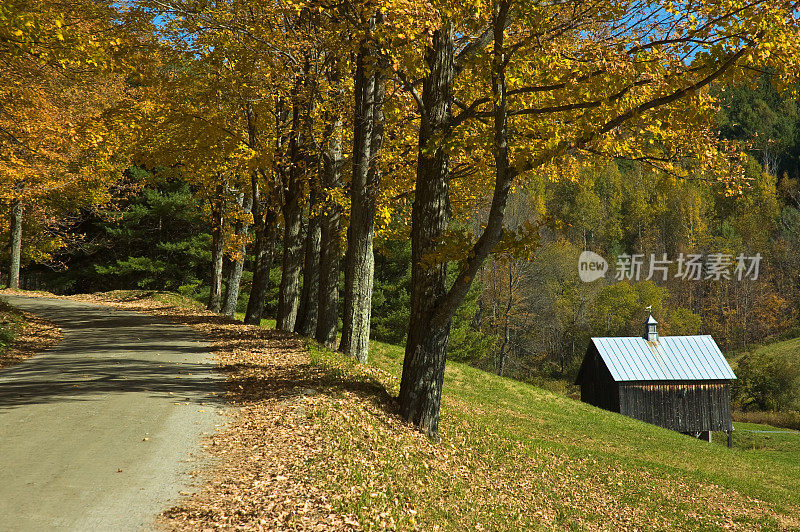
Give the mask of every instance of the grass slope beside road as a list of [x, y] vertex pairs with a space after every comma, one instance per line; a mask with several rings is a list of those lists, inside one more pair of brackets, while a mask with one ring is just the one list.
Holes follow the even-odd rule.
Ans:
[[770, 428], [737, 423], [736, 448], [729, 450], [719, 442], [710, 444], [601, 410], [549, 392], [456, 363], [448, 363], [442, 411], [441, 443], [433, 443], [398, 418], [396, 401], [403, 348], [372, 342], [372, 364], [360, 366], [343, 356], [281, 332], [249, 326], [197, 309], [185, 309], [180, 300], [164, 294], [113, 294], [92, 298], [158, 314], [192, 325], [206, 337], [228, 379], [228, 402], [234, 406], [227, 428], [209, 439], [207, 448], [216, 465], [204, 474], [205, 484], [163, 515], [163, 527], [175, 530], [230, 529], [298, 529], [313, 530], [378, 529], [461, 530], [465, 528], [503, 530], [538, 529], [800, 529], [800, 435], [745, 432]]
[[273, 528], [458, 529], [615, 528], [706, 529], [800, 528], [800, 434], [737, 433], [735, 450], [728, 450], [720, 441], [710, 444], [586, 405], [565, 397], [455, 363], [448, 363], [442, 413], [442, 442], [435, 444], [398, 419], [396, 401], [404, 349], [373, 341], [371, 365], [363, 366], [307, 340], [307, 354], [290, 335], [262, 330], [256, 333], [271, 345], [253, 351], [240, 341], [234, 349], [223, 349], [230, 373], [231, 399], [241, 406], [229, 432], [218, 437], [210, 451], [226, 460], [204, 492], [170, 511], [171, 527]]
[[[380, 524], [383, 512], [402, 524], [454, 529], [480, 527], [509, 530], [542, 526], [562, 528], [800, 528], [800, 433], [776, 435], [745, 432], [736, 435], [737, 448], [728, 451], [720, 441], [710, 444], [608, 412], [509, 379], [505, 379], [456, 363], [447, 363], [442, 414], [442, 443], [431, 445], [402, 429], [374, 403], [355, 404], [356, 416], [333, 404], [320, 408], [316, 416], [332, 419], [330, 437], [333, 444], [318, 465], [321, 472], [326, 464], [337, 463], [338, 478], [330, 484], [346, 487], [340, 492], [342, 509], [357, 514], [361, 523]], [[336, 368], [344, 375], [369, 374], [395, 397], [402, 363], [403, 348], [374, 342], [372, 370], [345, 363], [340, 355], [312, 346], [312, 360], [321, 367]]]
[[24, 327], [25, 321], [23, 316], [20, 312], [4, 302], [0, 300], [0, 356], [4, 352], [8, 345], [12, 343], [19, 330]]

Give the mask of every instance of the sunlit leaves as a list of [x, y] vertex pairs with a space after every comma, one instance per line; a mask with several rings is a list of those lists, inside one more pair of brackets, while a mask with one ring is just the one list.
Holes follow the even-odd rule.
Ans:
[[118, 177], [125, 162], [124, 151], [126, 128], [121, 126], [119, 109], [130, 108], [131, 88], [123, 82], [126, 71], [121, 57], [133, 42], [141, 49], [146, 42], [112, 5], [93, 1], [63, 2], [11, 0], [0, 5], [0, 127], [0, 204], [14, 199], [22, 201], [31, 218], [35, 217], [42, 232], [27, 252], [29, 257], [43, 258], [65, 241], [61, 235], [47, 232], [60, 215], [108, 201], [108, 186]]

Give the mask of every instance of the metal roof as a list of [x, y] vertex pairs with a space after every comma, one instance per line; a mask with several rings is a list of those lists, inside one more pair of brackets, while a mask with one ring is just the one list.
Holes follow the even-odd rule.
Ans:
[[720, 380], [737, 379], [716, 343], [710, 335], [697, 336], [662, 336], [655, 342], [650, 342], [640, 337], [619, 337], [591, 338], [593, 342], [615, 381], [647, 381], [664, 380], [668, 381], [687, 380]]

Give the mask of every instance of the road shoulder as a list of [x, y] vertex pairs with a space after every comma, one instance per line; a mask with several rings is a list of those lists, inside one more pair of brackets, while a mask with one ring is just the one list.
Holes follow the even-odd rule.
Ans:
[[51, 321], [31, 313], [23, 311], [6, 303], [2, 295], [7, 293], [4, 289], [0, 294], [0, 327], [7, 327], [12, 329], [14, 337], [12, 341], [0, 351], [0, 371], [17, 364], [58, 344], [62, 337], [61, 329]]

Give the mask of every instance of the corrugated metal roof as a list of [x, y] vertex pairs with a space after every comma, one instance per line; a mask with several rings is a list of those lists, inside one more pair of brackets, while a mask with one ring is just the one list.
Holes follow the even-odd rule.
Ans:
[[698, 336], [662, 336], [655, 342], [649, 342], [642, 337], [591, 338], [593, 342], [615, 381], [692, 380], [718, 380], [737, 379], [716, 343], [710, 335]]

